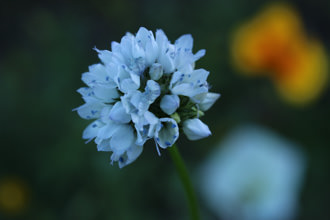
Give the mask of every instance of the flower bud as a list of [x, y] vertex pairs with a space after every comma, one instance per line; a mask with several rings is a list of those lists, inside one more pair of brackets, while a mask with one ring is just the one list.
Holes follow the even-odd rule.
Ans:
[[169, 115], [173, 114], [176, 111], [180, 104], [180, 100], [178, 96], [176, 95], [164, 95], [162, 99], [161, 98], [160, 107], [162, 110], [162, 111]]
[[189, 119], [183, 122], [183, 130], [185, 134], [189, 140], [196, 140], [204, 138], [210, 135], [211, 135], [211, 133], [207, 125], [205, 124], [200, 120], [196, 118], [194, 119]]
[[199, 104], [200, 109], [203, 111], [205, 111], [209, 109], [215, 102], [220, 96], [220, 94], [208, 92], [201, 102]]
[[163, 74], [163, 69], [162, 65], [158, 63], [154, 63], [150, 68], [149, 73], [151, 79], [153, 80], [157, 80], [161, 78]]

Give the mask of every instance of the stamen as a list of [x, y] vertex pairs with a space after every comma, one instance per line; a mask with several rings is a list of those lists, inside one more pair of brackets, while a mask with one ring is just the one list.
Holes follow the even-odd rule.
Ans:
[[88, 139], [90, 140], [85, 141], [85, 144], [89, 143], [93, 138]]
[[[157, 141], [154, 139], [156, 148], [158, 155], [158, 156], [162, 156], [161, 155]], [[158, 137], [157, 139], [159, 140]]]
[[197, 112], [197, 118], [199, 118], [199, 105], [196, 104]]

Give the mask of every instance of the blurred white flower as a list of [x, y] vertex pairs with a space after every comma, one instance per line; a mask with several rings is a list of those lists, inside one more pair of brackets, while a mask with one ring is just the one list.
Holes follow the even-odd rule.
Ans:
[[[171, 147], [179, 137], [179, 131], [182, 127], [189, 139], [193, 140], [202, 138], [211, 134], [207, 126], [198, 119], [204, 111], [211, 107], [218, 98], [218, 94], [208, 92], [209, 88], [206, 81], [209, 72], [203, 69], [194, 69], [195, 62], [205, 54], [205, 50], [200, 50], [196, 54], [192, 54], [193, 38], [188, 34], [182, 36], [172, 45], [162, 30], [157, 30], [155, 38], [153, 33], [145, 28], [141, 27], [135, 36], [128, 32], [119, 42], [112, 42], [111, 47], [112, 51], [96, 49], [102, 62], [89, 67], [89, 72], [82, 74], [82, 80], [88, 87], [77, 89], [86, 103], [75, 109], [82, 118], [95, 120], [83, 131], [83, 138], [89, 141], [94, 139], [99, 151], [112, 151], [111, 161], [118, 161], [120, 168], [134, 161], [142, 152], [144, 143], [149, 139], [155, 139], [157, 149]], [[189, 121], [197, 119], [199, 123], [189, 123]]]
[[246, 126], [232, 132], [228, 137], [223, 140], [202, 166], [199, 177], [200, 181], [201, 191], [207, 206], [220, 218], [226, 220], [286, 220], [293, 219], [298, 207], [299, 194], [302, 183], [303, 174], [305, 169], [305, 160], [304, 156], [295, 145], [271, 132], [255, 126]]

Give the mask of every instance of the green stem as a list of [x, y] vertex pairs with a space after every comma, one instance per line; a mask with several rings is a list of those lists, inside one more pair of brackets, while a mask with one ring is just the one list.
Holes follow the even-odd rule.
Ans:
[[180, 154], [175, 144], [171, 147], [167, 148], [169, 151], [178, 173], [185, 190], [185, 191], [188, 201], [192, 220], [199, 220], [199, 212], [197, 199], [194, 192], [192, 184], [189, 177], [188, 172]]

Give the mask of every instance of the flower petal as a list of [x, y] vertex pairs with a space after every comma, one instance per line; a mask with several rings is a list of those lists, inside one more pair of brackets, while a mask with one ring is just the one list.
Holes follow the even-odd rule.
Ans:
[[104, 64], [108, 64], [112, 62], [112, 52], [111, 52], [107, 50], [98, 50], [97, 48], [93, 48], [98, 52], [98, 56], [100, 59]]
[[152, 80], [148, 80], [145, 88], [145, 92], [142, 94], [145, 95], [147, 100], [148, 100], [150, 104], [154, 102], [159, 96], [161, 92], [161, 89], [158, 83]]
[[113, 98], [114, 99], [119, 97], [119, 94], [116, 88], [103, 86], [99, 85], [93, 88], [93, 92], [95, 93], [95, 96], [101, 99], [105, 102], [113, 102]]
[[163, 68], [161, 64], [157, 63], [153, 63], [151, 67], [150, 66], [149, 75], [152, 80], [157, 80], [161, 78], [163, 74]]
[[123, 79], [120, 84], [120, 90], [124, 93], [129, 93], [133, 92], [139, 88], [139, 84], [138, 86], [132, 79], [128, 78], [127, 79]]
[[146, 43], [145, 50], [146, 52], [145, 57], [146, 65], [150, 66], [151, 64], [155, 62], [158, 57], [159, 51], [158, 45], [157, 44], [151, 31], [149, 35], [150, 36], [150, 40]]
[[198, 105], [199, 105], [200, 109], [200, 110], [205, 111], [209, 109], [215, 102], [220, 96], [220, 94], [216, 93], [214, 93], [208, 92], [206, 95]]
[[166, 49], [166, 47], [169, 43], [168, 39], [164, 32], [160, 29], [159, 28], [156, 32], [156, 41], [158, 46], [161, 51], [162, 49], [162, 51]]
[[112, 137], [112, 135], [116, 132], [119, 127], [118, 124], [112, 122], [107, 124], [101, 128], [99, 130], [97, 137], [103, 139], [107, 139], [111, 137]]
[[179, 130], [176, 121], [171, 118], [162, 118], [161, 117], [160, 122], [157, 126], [155, 134], [155, 138], [160, 147], [165, 149], [166, 148], [172, 146], [178, 138], [179, 134]]
[[194, 62], [198, 60], [205, 55], [206, 51], [205, 49], [201, 49], [203, 50], [199, 50], [195, 55], [194, 53]]
[[166, 54], [161, 54], [159, 57], [159, 63], [163, 66], [164, 72], [165, 74], [169, 74], [173, 72], [175, 68], [175, 64], [173, 59], [171, 57], [170, 53], [164, 53]]
[[136, 91], [131, 97], [130, 102], [135, 108], [135, 113], [137, 113], [138, 115], [142, 115], [148, 110], [150, 103], [149, 105], [149, 100], [148, 100], [146, 95], [145, 95], [139, 91]]
[[126, 62], [127, 65], [129, 61], [131, 60], [132, 56], [132, 47], [134, 39], [134, 36], [132, 34], [128, 33], [123, 37], [122, 38], [120, 44], [121, 53], [123, 56]]
[[110, 113], [109, 117], [114, 121], [120, 123], [127, 123], [131, 120], [131, 116], [127, 113], [126, 113], [125, 109], [122, 104], [121, 101], [118, 101], [112, 108], [110, 112]]
[[176, 48], [180, 48], [185, 51], [190, 50], [191, 52], [193, 45], [193, 39], [191, 35], [190, 34], [186, 34], [184, 35], [183, 35], [175, 41], [175, 44]]
[[83, 73], [82, 76], [82, 80], [86, 85], [91, 86], [95, 85], [96, 83], [101, 84], [107, 85], [108, 86], [115, 87], [115, 83], [114, 83], [110, 74], [108, 70], [104, 65], [100, 64], [96, 64], [89, 66], [89, 72]]
[[135, 136], [134, 138], [134, 133], [133, 128], [129, 125], [125, 125], [121, 124], [120, 126], [119, 124], [117, 130], [113, 133], [112, 137], [110, 140], [110, 145], [113, 151], [119, 154], [120, 154], [126, 151], [134, 142]]
[[136, 35], [136, 37], [135, 37], [137, 42], [140, 43], [141, 46], [144, 47], [145, 47], [145, 45], [149, 39], [149, 32], [146, 28], [142, 27], [140, 27]]
[[95, 121], [91, 123], [91, 124], [87, 126], [83, 132], [83, 139], [91, 139], [97, 136], [98, 133], [100, 129], [103, 125], [103, 123], [102, 123], [98, 120]]
[[97, 150], [100, 151], [111, 151], [110, 143], [109, 139], [105, 139], [107, 140], [102, 140], [97, 146]]
[[127, 165], [135, 161], [140, 154], [141, 154], [143, 150], [143, 146], [133, 145], [125, 152], [127, 153], [120, 157], [119, 156], [118, 162], [119, 168], [122, 168]]
[[106, 106], [104, 103], [100, 102], [90, 102], [82, 105], [75, 109], [73, 109], [78, 111], [79, 116], [85, 119], [89, 119], [98, 118], [100, 115], [100, 111], [101, 113], [102, 108]]
[[144, 116], [147, 123], [148, 123], [149, 127], [147, 135], [149, 137], [153, 137], [155, 132], [156, 127], [159, 122], [159, 119], [152, 113], [148, 111], [146, 112], [145, 112]]

